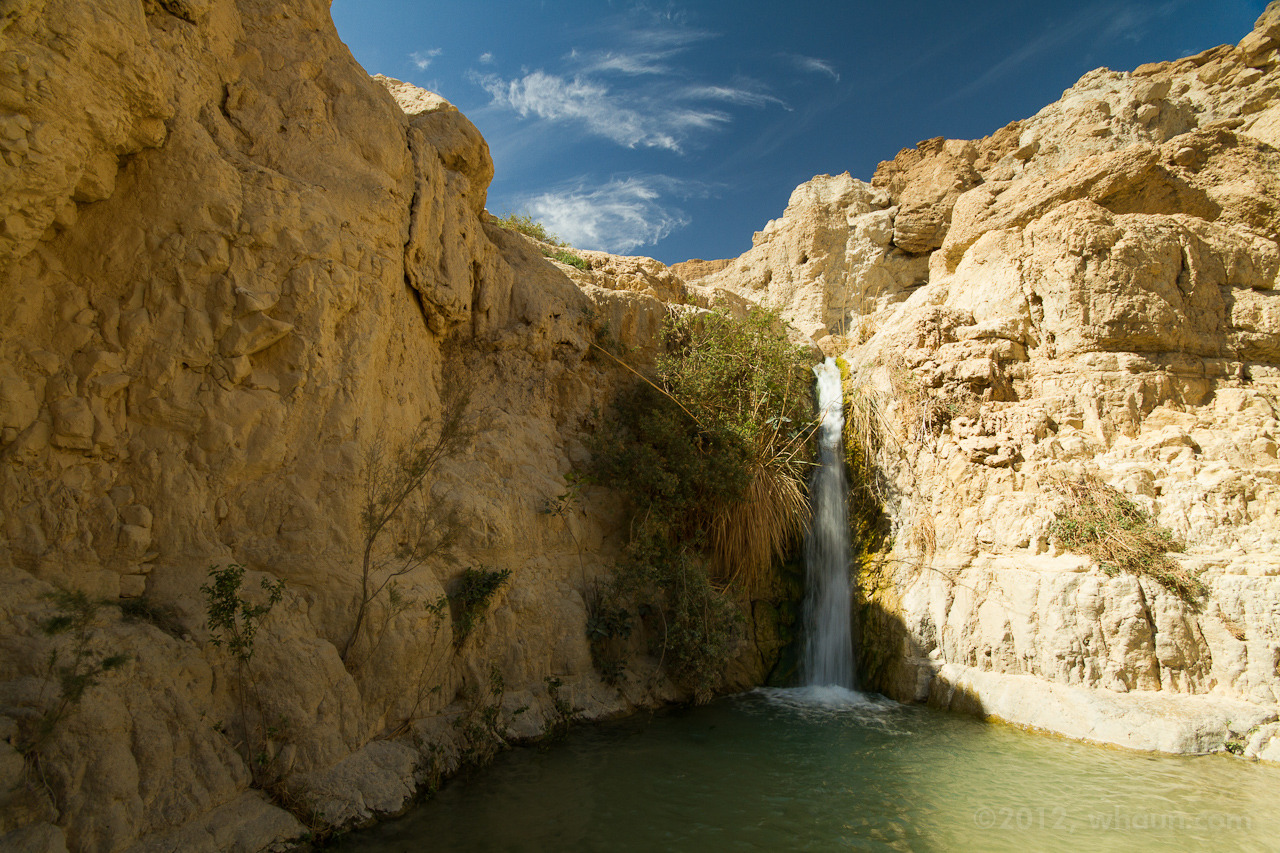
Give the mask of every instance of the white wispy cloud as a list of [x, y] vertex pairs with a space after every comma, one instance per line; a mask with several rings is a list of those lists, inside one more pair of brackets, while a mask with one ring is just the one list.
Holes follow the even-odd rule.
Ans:
[[840, 76], [832, 63], [823, 59], [796, 54], [783, 54], [795, 66], [802, 71], [830, 76], [836, 82], [840, 82]]
[[760, 108], [774, 103], [787, 109], [787, 105], [782, 99], [759, 90], [732, 86], [709, 85], [687, 87], [681, 94], [685, 97], [695, 100], [715, 100], [734, 104]]
[[424, 71], [428, 69], [435, 58], [442, 54], [443, 50], [439, 47], [424, 51], [419, 51], [411, 53], [409, 57], [419, 71]]
[[652, 245], [689, 223], [689, 219], [678, 209], [664, 200], [674, 187], [671, 179], [659, 176], [633, 176], [593, 187], [579, 184], [526, 197], [520, 206], [555, 233], [575, 246], [624, 254], [646, 245]]
[[732, 124], [737, 107], [762, 108], [776, 106], [792, 109], [761, 82], [736, 75], [715, 79], [715, 72], [695, 71], [699, 66], [689, 54], [698, 43], [719, 37], [716, 33], [688, 26], [688, 12], [669, 6], [656, 10], [640, 2], [624, 14], [594, 21], [587, 31], [593, 42], [591, 48], [575, 48], [560, 57], [560, 65], [528, 70], [514, 76], [474, 70], [468, 77], [491, 95], [490, 107], [512, 111], [521, 118], [536, 118], [548, 123], [578, 124], [591, 134], [630, 148], [650, 148], [682, 153], [689, 147], [697, 147], [705, 136]]
[[590, 132], [627, 147], [651, 147], [681, 152], [683, 139], [693, 130], [707, 130], [729, 121], [729, 115], [717, 110], [692, 106], [680, 106], [642, 94], [614, 92], [605, 84], [581, 76], [567, 77], [546, 73], [540, 70], [507, 81], [493, 74], [473, 77], [490, 95], [495, 105], [510, 108], [523, 117], [534, 116], [545, 120], [581, 122]]
[[484, 52], [478, 57], [478, 61], [482, 64], [492, 64], [494, 61], [494, 55], [490, 52]]
[[672, 67], [665, 61], [671, 57], [671, 51], [644, 53], [625, 53], [607, 52], [587, 54], [571, 54], [570, 59], [581, 62], [585, 73], [607, 74], [612, 73], [632, 76], [655, 75], [663, 75], [672, 73]]
[[1150, 23], [1157, 19], [1169, 17], [1186, 4], [1186, 0], [1169, 0], [1154, 7], [1120, 5], [1116, 10], [1112, 19], [1107, 23], [1103, 33], [1103, 37], [1113, 39], [1120, 38], [1131, 41], [1138, 41], [1142, 38]]

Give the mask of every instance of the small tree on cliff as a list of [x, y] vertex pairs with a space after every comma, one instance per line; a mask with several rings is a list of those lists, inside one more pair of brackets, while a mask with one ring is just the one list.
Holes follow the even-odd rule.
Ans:
[[[449, 557], [461, 528], [456, 513], [443, 507], [423, 487], [442, 461], [460, 454], [477, 432], [469, 422], [470, 390], [447, 390], [442, 396], [442, 411], [435, 425], [424, 420], [404, 444], [389, 452], [382, 440], [376, 440], [367, 446], [363, 461], [360, 529], [362, 535], [361, 586], [353, 625], [342, 649], [342, 660], [350, 665], [353, 651], [368, 621], [371, 604], [398, 579], [435, 557]], [[421, 492], [427, 504], [414, 513], [407, 512], [412, 499]], [[383, 549], [383, 539], [394, 530], [398, 542], [389, 549]]]

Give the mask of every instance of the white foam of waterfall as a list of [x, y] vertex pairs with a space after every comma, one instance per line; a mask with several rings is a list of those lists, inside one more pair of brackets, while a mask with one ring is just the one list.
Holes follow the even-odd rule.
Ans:
[[821, 420], [819, 428], [819, 463], [811, 482], [811, 499], [813, 514], [805, 545], [806, 587], [804, 606], [804, 652], [802, 676], [805, 685], [855, 687], [851, 617], [850, 548], [847, 506], [847, 490], [842, 437], [844, 422], [840, 371], [834, 359], [828, 357], [824, 363], [816, 366], [818, 404]]

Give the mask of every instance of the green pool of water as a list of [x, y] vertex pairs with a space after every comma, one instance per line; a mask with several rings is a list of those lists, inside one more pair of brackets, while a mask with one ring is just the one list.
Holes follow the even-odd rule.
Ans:
[[815, 690], [757, 690], [698, 708], [579, 728], [558, 744], [506, 752], [489, 767], [456, 780], [402, 818], [349, 836], [335, 847], [340, 851], [677, 850], [1074, 851], [1196, 850], [1280, 851], [1280, 768], [1223, 756], [1178, 757], [1103, 748], [828, 688]]

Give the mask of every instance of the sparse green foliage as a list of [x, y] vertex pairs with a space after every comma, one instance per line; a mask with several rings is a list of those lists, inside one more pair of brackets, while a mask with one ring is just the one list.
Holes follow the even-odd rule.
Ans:
[[572, 252], [561, 249], [549, 251], [543, 251], [545, 256], [570, 266], [583, 270], [589, 269], [590, 265], [586, 259]]
[[564, 685], [562, 679], [557, 676], [547, 676], [544, 681], [548, 696], [552, 702], [553, 713], [544, 730], [544, 735], [552, 741], [562, 740], [567, 734], [581, 709], [574, 707], [572, 703], [561, 695], [561, 689]]
[[272, 582], [265, 578], [260, 581], [264, 599], [255, 605], [241, 593], [245, 566], [233, 563], [225, 567], [211, 566], [209, 573], [209, 582], [199, 588], [206, 598], [207, 623], [211, 645], [224, 649], [234, 662], [236, 677], [236, 692], [243, 742], [254, 784], [259, 787], [268, 787], [270, 769], [275, 757], [275, 747], [282, 739], [288, 720], [280, 719], [269, 722], [252, 666], [257, 634], [263, 621], [283, 596], [285, 585], [283, 579]]
[[200, 587], [206, 598], [207, 610], [207, 625], [211, 633], [210, 643], [216, 647], [223, 647], [235, 660], [247, 664], [253, 656], [256, 635], [262, 621], [270, 611], [282, 598], [285, 585], [283, 579], [272, 582], [263, 577], [260, 584], [267, 600], [254, 605], [239, 595], [246, 567], [233, 563], [223, 568], [211, 567], [209, 573], [210, 582]]
[[510, 212], [501, 217], [494, 217], [494, 223], [502, 227], [531, 238], [543, 244], [541, 251], [544, 256], [583, 270], [589, 269], [590, 265], [587, 260], [571, 251], [566, 251], [572, 247], [546, 228], [542, 223], [534, 219], [530, 213], [519, 214]]
[[1075, 480], [1059, 479], [1052, 482], [1050, 487], [1064, 499], [1048, 532], [1066, 548], [1086, 555], [1097, 561], [1099, 568], [1111, 575], [1123, 572], [1152, 578], [1187, 602], [1194, 603], [1208, 595], [1208, 587], [1167, 555], [1169, 551], [1181, 551], [1182, 546], [1168, 529], [1157, 525], [1149, 513], [1118, 491], [1094, 477], [1083, 477]]
[[660, 358], [656, 377], [644, 380], [615, 403], [616, 418], [603, 430], [593, 448], [599, 481], [616, 486], [631, 498], [636, 514], [627, 556], [619, 566], [615, 585], [634, 601], [651, 604], [651, 614], [661, 619], [660, 654], [673, 676], [705, 701], [720, 683], [724, 666], [742, 637], [742, 618], [733, 597], [757, 595], [772, 584], [772, 569], [801, 532], [807, 515], [804, 478], [813, 419], [810, 362], [807, 352], [788, 343], [775, 314], [761, 311], [739, 321], [721, 309], [710, 312], [673, 314], [666, 331], [667, 354]]
[[508, 212], [503, 216], [494, 218], [494, 222], [501, 227], [514, 231], [541, 242], [556, 247], [567, 246], [556, 235], [548, 231], [540, 221], [535, 220], [530, 213], [519, 214], [512, 212]]
[[473, 684], [463, 687], [467, 702], [467, 710], [452, 723], [463, 735], [464, 744], [461, 757], [464, 764], [483, 764], [488, 762], [498, 750], [508, 745], [508, 729], [511, 721], [528, 710], [528, 706], [521, 706], [513, 710], [505, 721], [502, 714], [505, 694], [505, 681], [499, 668], [494, 664], [490, 670], [488, 683], [483, 694]]
[[145, 596], [135, 598], [123, 599], [117, 603], [123, 618], [130, 622], [144, 622], [153, 625], [173, 637], [180, 638], [185, 632], [177, 614], [172, 608], [155, 602]]
[[97, 647], [96, 634], [100, 626], [99, 613], [102, 603], [79, 590], [59, 590], [45, 595], [58, 609], [58, 613], [41, 623], [41, 629], [47, 636], [66, 639], [51, 650], [47, 663], [47, 677], [59, 686], [59, 694], [53, 705], [40, 716], [32, 731], [28, 732], [19, 745], [19, 749], [24, 755], [33, 756], [72, 710], [81, 702], [87, 690], [99, 683], [106, 674], [121, 668], [131, 659], [126, 653], [106, 653]]
[[807, 351], [789, 342], [777, 315], [760, 309], [739, 320], [732, 317], [725, 308], [702, 314], [674, 314], [666, 332], [668, 351], [659, 361], [658, 372], [662, 385], [697, 423], [700, 440], [719, 444], [734, 470], [728, 484], [741, 492], [705, 506], [710, 512], [710, 568], [716, 581], [736, 584], [750, 594], [767, 585], [768, 573], [802, 531], [809, 512], [805, 484], [810, 451], [807, 440], [814, 428], [812, 360]]
[[455, 644], [460, 646], [482, 620], [491, 599], [512, 574], [508, 569], [501, 570], [466, 568], [457, 582], [455, 592], [448, 597], [452, 606], [455, 635]]
[[[443, 658], [425, 655], [412, 684], [413, 704], [396, 725], [390, 727], [387, 734], [392, 737], [405, 733], [419, 717], [422, 707], [428, 696], [438, 693], [441, 687], [436, 677]], [[383, 618], [378, 626], [377, 635], [370, 653], [371, 658], [376, 655], [384, 637], [390, 620], [400, 613], [419, 605], [417, 601], [403, 597], [392, 583], [388, 588], [388, 601]], [[442, 594], [434, 601], [421, 605], [425, 614], [432, 617], [432, 641], [445, 623], [445, 615], [449, 608], [449, 598]]]
[[758, 311], [739, 321], [724, 310], [673, 314], [666, 331], [667, 353], [659, 359], [656, 381], [641, 385], [617, 404], [619, 435], [606, 437], [598, 454], [602, 480], [620, 483], [638, 504], [662, 515], [682, 539], [706, 537], [701, 546], [715, 580], [751, 591], [801, 532], [806, 517], [805, 478], [809, 452], [806, 440], [813, 428], [811, 359], [804, 350], [788, 342], [772, 312]]
[[[354, 623], [340, 654], [349, 667], [360, 664], [352, 655], [364, 629], [371, 605], [394, 581], [434, 558], [450, 559], [462, 527], [456, 513], [438, 506], [424, 486], [442, 461], [464, 452], [476, 432], [469, 420], [470, 392], [456, 382], [442, 396], [441, 416], [434, 426], [424, 422], [404, 444], [390, 453], [379, 440], [367, 445], [363, 469], [363, 502], [361, 514], [362, 553], [361, 582]], [[430, 506], [415, 512], [406, 511], [414, 495], [423, 495]], [[386, 553], [380, 542], [395, 528], [397, 544]]]
[[625, 680], [625, 669], [627, 661], [625, 642], [631, 637], [633, 629], [633, 615], [612, 587], [603, 590], [594, 586], [586, 596], [587, 614], [587, 636], [594, 666], [606, 684], [617, 686]]
[[586, 581], [586, 571], [581, 546], [573, 527], [569, 520], [572, 515], [582, 508], [583, 489], [591, 480], [590, 476], [572, 469], [564, 475], [566, 490], [554, 498], [548, 500], [543, 510], [546, 514], [558, 516], [574, 543], [577, 552], [580, 572], [585, 587]]

